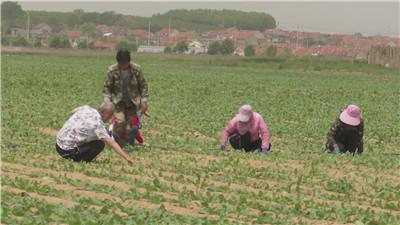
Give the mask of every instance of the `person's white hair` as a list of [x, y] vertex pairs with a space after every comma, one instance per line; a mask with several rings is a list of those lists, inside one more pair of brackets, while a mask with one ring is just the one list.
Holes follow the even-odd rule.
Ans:
[[99, 110], [100, 112], [104, 112], [113, 113], [115, 111], [115, 107], [113, 103], [109, 101], [105, 101], [100, 105]]

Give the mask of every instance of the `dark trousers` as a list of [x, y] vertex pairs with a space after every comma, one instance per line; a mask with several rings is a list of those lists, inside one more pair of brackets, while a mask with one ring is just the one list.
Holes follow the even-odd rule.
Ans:
[[61, 149], [56, 143], [56, 150], [60, 156], [66, 159], [71, 159], [76, 162], [84, 161], [86, 162], [90, 162], [100, 153], [104, 150], [105, 145], [103, 141], [99, 140], [95, 140], [88, 143], [86, 143], [71, 150], [66, 151], [66, 150]]
[[[247, 132], [243, 135], [237, 134], [233, 134], [233, 135], [229, 137], [229, 141], [233, 148], [236, 149], [243, 149], [247, 152], [254, 151], [258, 150], [261, 151], [262, 141], [260, 138], [252, 142], [251, 140], [251, 136], [249, 132]], [[271, 145], [270, 144], [269, 149], [271, 148]]]
[[131, 132], [132, 127], [131, 122], [134, 118], [136, 115], [137, 110], [136, 107], [133, 103], [126, 103], [122, 101], [115, 105], [116, 109], [116, 111], [114, 114], [116, 120], [116, 124], [114, 125], [113, 132], [113, 136], [115, 140], [121, 147], [125, 147], [128, 143], [128, 142]]
[[[361, 154], [362, 151], [357, 151], [358, 147], [359, 146], [354, 143], [350, 142], [344, 143], [337, 142], [336, 144], [337, 144], [340, 150], [340, 152], [344, 153], [348, 151], [352, 153], [358, 152], [357, 153]], [[326, 143], [326, 149], [327, 149], [331, 152], [335, 151], [333, 144]]]

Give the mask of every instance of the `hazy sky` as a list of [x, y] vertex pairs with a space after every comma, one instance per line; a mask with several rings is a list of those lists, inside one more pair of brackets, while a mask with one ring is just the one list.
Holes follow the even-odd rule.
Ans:
[[381, 35], [400, 36], [400, 16], [399, 18], [400, 5], [399, 1], [385, 2], [362, 2], [358, 1], [352, 2], [301, 2], [297, 1], [289, 2], [200, 2], [168, 2], [164, 1], [160, 2], [103, 2], [86, 1], [63, 2], [30, 2], [18, 1], [24, 10], [70, 11], [77, 9], [82, 9], [88, 12], [102, 12], [111, 10], [120, 13], [129, 15], [148, 16], [158, 13], [163, 13], [172, 9], [234, 9], [238, 10], [264, 12], [272, 15], [276, 20], [280, 28], [284, 29], [295, 30], [299, 25], [299, 30], [310, 31], [316, 31], [328, 33], [348, 33], [352, 34], [358, 32], [368, 35]]

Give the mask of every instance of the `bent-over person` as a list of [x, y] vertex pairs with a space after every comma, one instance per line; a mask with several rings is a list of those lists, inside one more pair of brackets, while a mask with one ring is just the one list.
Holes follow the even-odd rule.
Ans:
[[111, 148], [130, 164], [133, 162], [129, 157], [113, 139], [109, 135], [105, 127], [104, 122], [108, 121], [112, 116], [115, 110], [114, 105], [110, 102], [105, 102], [97, 109], [93, 108], [87, 105], [79, 107], [73, 110], [72, 114], [57, 134], [56, 145], [56, 150], [60, 156], [66, 159], [71, 159], [77, 162], [81, 161], [90, 162], [104, 150], [105, 144], [109, 145]]

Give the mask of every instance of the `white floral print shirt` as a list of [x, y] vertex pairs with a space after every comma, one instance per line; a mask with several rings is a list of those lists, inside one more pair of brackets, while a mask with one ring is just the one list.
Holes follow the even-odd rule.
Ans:
[[66, 150], [71, 150], [79, 146], [92, 141], [96, 140], [100, 140], [106, 138], [110, 138], [100, 115], [97, 110], [87, 105], [76, 108], [73, 110], [73, 114], [67, 121], [62, 128], [58, 133], [57, 138], [57, 144], [61, 149]]

